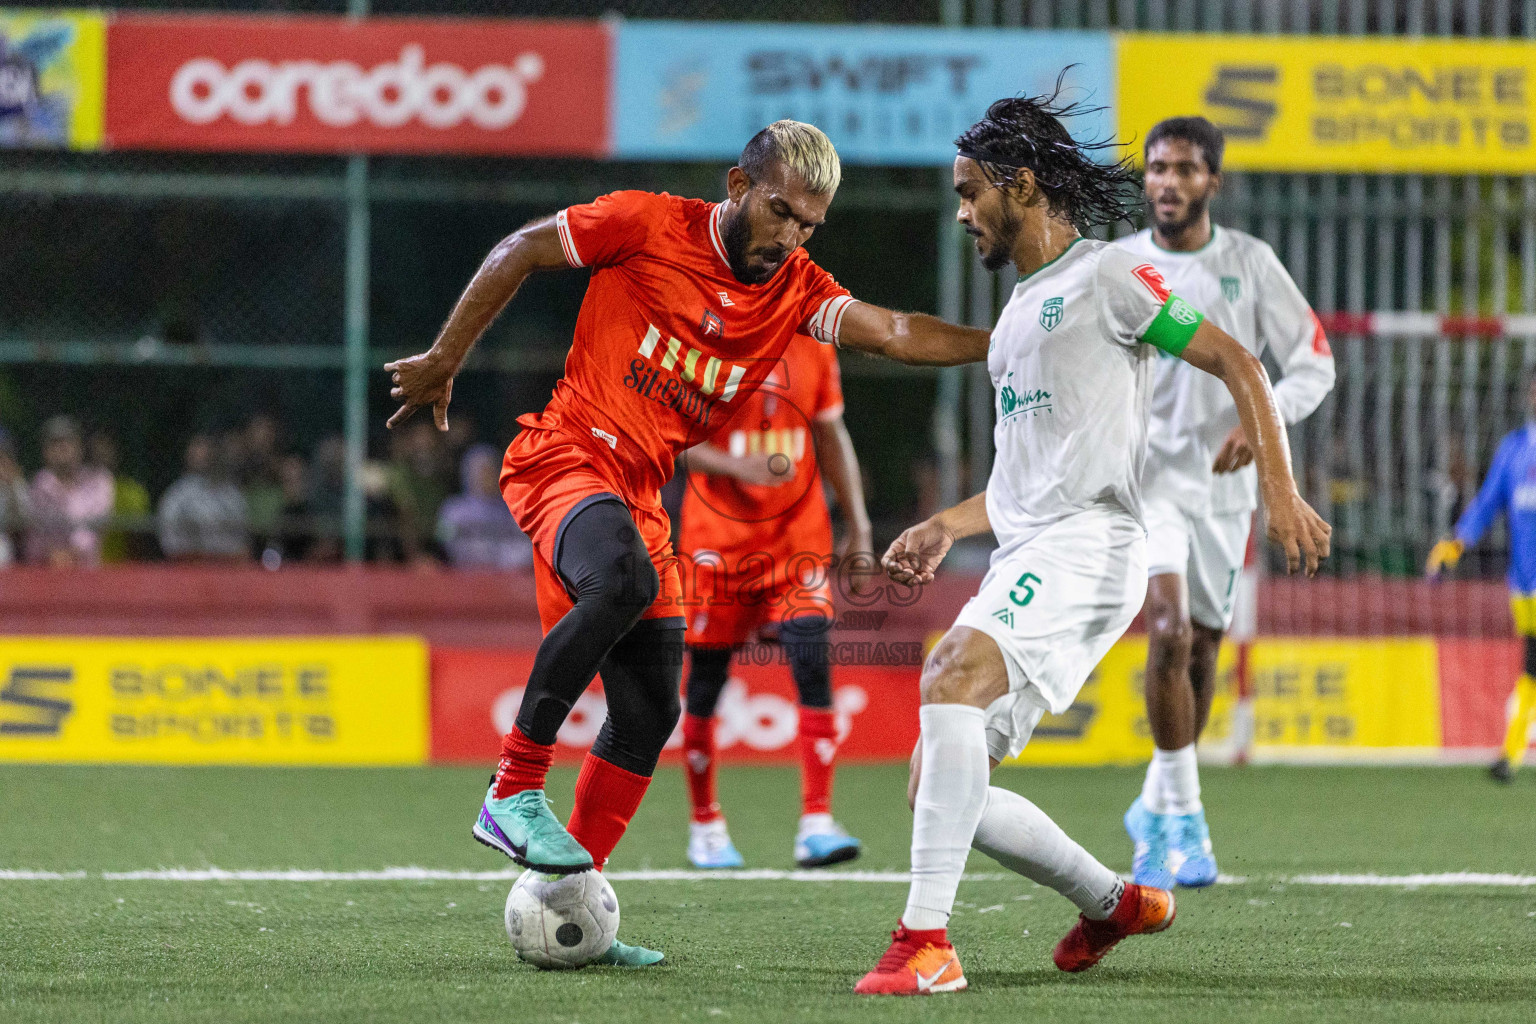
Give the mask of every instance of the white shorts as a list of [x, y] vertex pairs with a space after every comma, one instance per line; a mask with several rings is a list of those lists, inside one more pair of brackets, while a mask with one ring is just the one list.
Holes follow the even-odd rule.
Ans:
[[1146, 587], [1146, 539], [1142, 526], [1128, 513], [1095, 510], [1066, 517], [1016, 547], [998, 549], [976, 596], [964, 606], [955, 623], [986, 633], [999, 645], [1007, 668], [1010, 692], [985, 709], [988, 754], [999, 761], [1016, 755], [1023, 749], [1044, 712], [1062, 713], [1070, 706], [1089, 675], [1130, 624], [1144, 602]]
[[1250, 511], [1194, 517], [1168, 499], [1149, 498], [1145, 504], [1149, 551], [1148, 577], [1172, 573], [1186, 578], [1190, 618], [1194, 622], [1212, 629], [1227, 630], [1231, 624], [1252, 518]]

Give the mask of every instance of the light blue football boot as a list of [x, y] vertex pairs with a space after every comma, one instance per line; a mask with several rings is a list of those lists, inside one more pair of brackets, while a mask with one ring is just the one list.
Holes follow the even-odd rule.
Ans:
[[1124, 826], [1133, 843], [1133, 882], [1162, 889], [1172, 889], [1174, 882], [1174, 875], [1169, 865], [1168, 816], [1149, 812], [1139, 795], [1124, 816]]
[[854, 860], [860, 855], [862, 847], [860, 840], [851, 836], [828, 814], [809, 814], [802, 816], [794, 846], [794, 858], [797, 865], [802, 868], [822, 867]]
[[483, 844], [501, 852], [520, 864], [535, 871], [553, 874], [571, 874], [592, 869], [593, 861], [589, 853], [571, 836], [554, 815], [543, 790], [526, 790], [505, 798], [494, 798], [494, 784], [488, 791], [473, 830], [474, 838]]
[[736, 869], [744, 866], [744, 859], [731, 840], [724, 819], [720, 818], [708, 823], [691, 822], [687, 855], [690, 862], [694, 867], [707, 870]]
[[1217, 880], [1218, 870], [1203, 809], [1188, 815], [1168, 815], [1166, 824], [1170, 863], [1174, 868], [1174, 876], [1178, 885], [1193, 888], [1209, 886]]
[[638, 946], [632, 946], [615, 940], [609, 950], [592, 962], [592, 966], [612, 966], [626, 968], [637, 968], [653, 966], [662, 963], [664, 959], [664, 953]]

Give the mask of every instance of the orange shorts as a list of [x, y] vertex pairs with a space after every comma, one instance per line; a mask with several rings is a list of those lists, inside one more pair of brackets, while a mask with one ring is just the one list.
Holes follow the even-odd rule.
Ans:
[[715, 552], [700, 552], [696, 559], [685, 559], [681, 567], [687, 578], [685, 604], [689, 618], [686, 642], [691, 645], [710, 647], [736, 646], [776, 632], [778, 625], [789, 618], [818, 615], [833, 618], [832, 591], [826, 565], [817, 572], [807, 570], [800, 579], [786, 579], [782, 565], [775, 571], [753, 571], [750, 562], [743, 563], [741, 572], [723, 569]]
[[533, 542], [536, 599], [545, 633], [573, 607], [573, 600], [556, 570], [565, 527], [577, 513], [597, 501], [617, 499], [626, 505], [661, 581], [658, 597], [641, 617], [647, 619], [682, 617], [681, 589], [669, 518], [659, 505], [647, 510], [626, 499], [623, 487], [608, 476], [585, 449], [559, 432], [527, 427], [513, 442], [506, 454], [500, 479], [501, 491], [517, 523]]

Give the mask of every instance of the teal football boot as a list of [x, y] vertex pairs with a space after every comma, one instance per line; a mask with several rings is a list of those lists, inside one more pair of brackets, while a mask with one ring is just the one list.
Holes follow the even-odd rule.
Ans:
[[626, 968], [639, 968], [653, 966], [663, 962], [664, 954], [660, 951], [634, 946], [615, 940], [609, 950], [592, 962], [592, 966], [612, 966]]
[[1190, 888], [1198, 888], [1211, 885], [1217, 880], [1218, 871], [1203, 810], [1186, 815], [1168, 815], [1167, 827], [1168, 831], [1169, 862], [1174, 866], [1174, 876], [1178, 885]]
[[1172, 889], [1175, 876], [1169, 866], [1168, 815], [1150, 813], [1139, 796], [1124, 815], [1124, 826], [1133, 843], [1133, 880], [1136, 884], [1163, 889]]
[[554, 815], [543, 790], [526, 790], [501, 799], [495, 798], [493, 785], [488, 791], [473, 830], [474, 839], [505, 854], [517, 863], [535, 871], [553, 874], [571, 874], [592, 869], [594, 865], [591, 855], [571, 836]]

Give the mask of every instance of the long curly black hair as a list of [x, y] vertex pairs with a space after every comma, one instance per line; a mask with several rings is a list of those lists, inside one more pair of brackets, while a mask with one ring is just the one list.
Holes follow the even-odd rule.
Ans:
[[1073, 140], [1062, 119], [1096, 113], [1106, 108], [1061, 100], [1062, 83], [1070, 67], [1063, 70], [1051, 95], [1004, 98], [991, 104], [984, 118], [963, 132], [955, 142], [960, 154], [976, 161], [988, 179], [998, 186], [1012, 185], [1021, 169], [1030, 169], [1053, 214], [1067, 218], [1082, 230], [1126, 220], [1141, 212], [1141, 181], [1130, 156], [1108, 164], [1095, 159], [1097, 154], [1119, 147], [1116, 138]]

